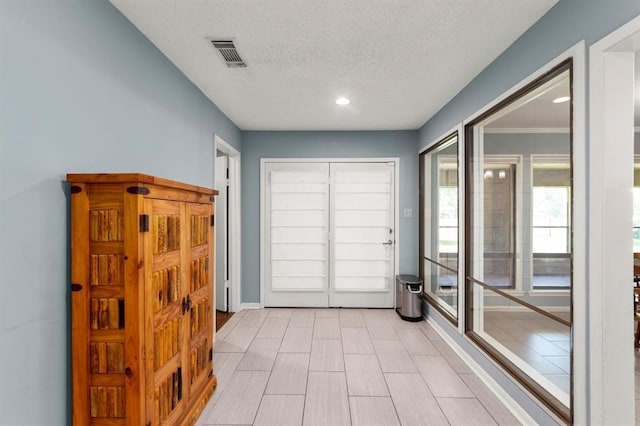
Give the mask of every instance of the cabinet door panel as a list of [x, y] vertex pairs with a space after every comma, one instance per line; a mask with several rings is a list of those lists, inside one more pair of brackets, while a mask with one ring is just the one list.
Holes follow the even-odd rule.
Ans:
[[190, 237], [187, 262], [189, 270], [188, 299], [189, 310], [188, 317], [187, 338], [188, 342], [185, 362], [188, 373], [186, 383], [189, 388], [189, 396], [200, 391], [212, 369], [211, 353], [213, 345], [213, 309], [214, 303], [213, 284], [213, 252], [211, 248], [214, 240], [212, 222], [213, 204], [206, 204], [186, 203], [187, 221], [190, 228], [187, 234]]
[[146, 417], [153, 425], [172, 424], [178, 419], [185, 407], [184, 380], [186, 376], [184, 370], [184, 349], [186, 341], [185, 330], [188, 319], [185, 301], [188, 284], [188, 272], [185, 268], [184, 260], [188, 242], [185, 233], [185, 208], [183, 202], [150, 199], [146, 199], [144, 211], [149, 217], [149, 232], [144, 233], [145, 264], [151, 266], [146, 269], [145, 309], [147, 321], [146, 326], [147, 370], [146, 394]]

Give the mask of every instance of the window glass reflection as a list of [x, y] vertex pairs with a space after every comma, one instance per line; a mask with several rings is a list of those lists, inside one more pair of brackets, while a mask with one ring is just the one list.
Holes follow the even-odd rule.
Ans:
[[553, 103], [554, 98], [571, 97], [570, 62], [536, 82], [518, 96], [474, 120], [465, 129], [467, 175], [465, 220], [468, 238], [465, 244], [465, 274], [470, 297], [467, 303], [465, 328], [474, 340], [565, 418], [569, 418], [571, 383], [571, 299], [572, 219], [571, 102]]
[[421, 180], [421, 274], [425, 284], [424, 290], [428, 300], [455, 322], [458, 308], [458, 246], [459, 219], [458, 162], [458, 141], [457, 133], [446, 138], [420, 156]]

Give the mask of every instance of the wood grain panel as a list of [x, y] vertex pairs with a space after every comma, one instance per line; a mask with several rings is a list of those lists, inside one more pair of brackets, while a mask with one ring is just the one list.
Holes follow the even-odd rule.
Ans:
[[[140, 174], [77, 174], [67, 176], [71, 186], [72, 294], [73, 425], [172, 424], [192, 424], [217, 386], [217, 379], [212, 373], [211, 353], [213, 336], [212, 308], [213, 304], [212, 226], [210, 217], [213, 211], [212, 201], [215, 191]], [[191, 216], [197, 217], [199, 244], [191, 248]]]

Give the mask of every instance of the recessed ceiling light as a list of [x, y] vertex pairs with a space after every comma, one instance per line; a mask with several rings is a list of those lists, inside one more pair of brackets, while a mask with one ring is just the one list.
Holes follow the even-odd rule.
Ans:
[[570, 97], [568, 96], [561, 96], [563, 97], [559, 97], [553, 100], [553, 103], [559, 104], [557, 103], [562, 103], [566, 102], [570, 100]]
[[348, 98], [344, 97], [339, 97], [341, 98], [337, 98], [335, 101], [336, 104], [342, 106], [350, 104], [350, 100]]

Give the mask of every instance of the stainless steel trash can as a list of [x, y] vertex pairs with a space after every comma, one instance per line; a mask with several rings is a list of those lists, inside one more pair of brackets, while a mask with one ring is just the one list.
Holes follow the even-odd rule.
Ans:
[[403, 320], [415, 322], [421, 321], [423, 319], [422, 312], [422, 299], [423, 283], [421, 279], [413, 275], [403, 275], [396, 275], [396, 311]]

